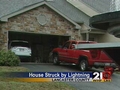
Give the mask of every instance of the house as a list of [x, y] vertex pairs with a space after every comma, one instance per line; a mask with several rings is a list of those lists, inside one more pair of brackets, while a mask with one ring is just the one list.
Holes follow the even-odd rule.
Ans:
[[[82, 11], [87, 15], [90, 17], [95, 16], [93, 15], [97, 15], [103, 13], [111, 12], [116, 10], [115, 6], [114, 4], [119, 2], [115, 2], [114, 0], [67, 0], [69, 3], [77, 8], [78, 8], [78, 10]], [[93, 28], [88, 27], [91, 29], [89, 33], [85, 32], [86, 30], [85, 28], [85, 31], [82, 27], [81, 32], [81, 33], [83, 37], [84, 40], [88, 40], [89, 37], [89, 40], [94, 40], [98, 42], [120, 42], [120, 39], [115, 37], [114, 36], [109, 34], [109, 33], [102, 31], [104, 30], [100, 30]], [[85, 25], [89, 26], [88, 24]]]
[[[98, 9], [97, 5], [93, 7], [92, 6], [92, 1], [95, 1], [91, 0], [91, 3], [87, 3], [87, 0], [6, 0], [1, 0], [0, 3], [0, 48], [3, 49], [9, 49], [9, 43], [13, 40], [25, 40], [29, 42], [31, 46], [32, 50], [32, 60], [30, 61], [35, 61], [36, 58], [39, 59], [39, 62], [49, 62], [48, 60], [48, 56], [50, 52], [53, 48], [63, 44], [66, 41], [70, 39], [85, 40], [93, 40], [99, 42], [105, 42], [120, 41], [120, 40], [110, 35], [104, 31], [100, 30], [93, 29], [89, 27], [89, 18], [94, 15], [107, 11], [110, 8], [106, 6], [107, 9], [100, 9], [101, 6], [100, 2], [95, 4], [100, 4], [99, 6], [100, 6]], [[77, 3], [79, 3], [76, 8], [76, 2], [77, 1], [79, 1]], [[99, 0], [102, 3], [104, 3], [104, 0]], [[106, 0], [107, 4], [109, 0]], [[106, 5], [105, 3], [103, 6]], [[98, 1], [98, 0], [94, 0], [96, 1]]]

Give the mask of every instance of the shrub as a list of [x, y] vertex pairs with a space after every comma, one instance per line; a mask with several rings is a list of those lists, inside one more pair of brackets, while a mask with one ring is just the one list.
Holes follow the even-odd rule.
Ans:
[[15, 53], [10, 51], [9, 49], [9, 51], [1, 50], [0, 53], [0, 66], [15, 66], [19, 65], [20, 61], [19, 57], [15, 55]]

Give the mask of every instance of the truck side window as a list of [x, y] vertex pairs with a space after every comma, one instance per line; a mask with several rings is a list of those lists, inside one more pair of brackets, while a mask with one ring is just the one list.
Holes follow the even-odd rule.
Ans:
[[74, 49], [73, 48], [76, 43], [77, 42], [72, 42], [70, 48], [70, 49]]
[[65, 49], [69, 49], [70, 42], [68, 42], [64, 44], [63, 47]]

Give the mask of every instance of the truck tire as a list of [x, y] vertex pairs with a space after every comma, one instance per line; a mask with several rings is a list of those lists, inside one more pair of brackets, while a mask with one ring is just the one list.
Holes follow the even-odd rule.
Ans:
[[57, 54], [53, 55], [53, 64], [55, 65], [59, 65], [60, 64], [59, 59]]
[[80, 60], [79, 67], [81, 71], [85, 71], [88, 70], [88, 64], [87, 60], [83, 59], [84, 60]]

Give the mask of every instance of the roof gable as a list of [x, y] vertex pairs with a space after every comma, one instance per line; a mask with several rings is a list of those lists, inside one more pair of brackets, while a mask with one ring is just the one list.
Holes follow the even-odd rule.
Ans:
[[81, 29], [81, 26], [79, 25], [75, 22], [60, 12], [56, 9], [46, 2], [40, 2], [35, 4], [34, 4], [19, 10], [19, 11], [9, 14], [0, 18], [0, 21], [7, 22], [9, 18], [13, 17], [14, 16], [18, 15], [27, 11], [33, 9], [42, 5], [46, 5], [53, 10], [63, 17], [74, 25], [75, 25], [76, 30], [77, 29]]

